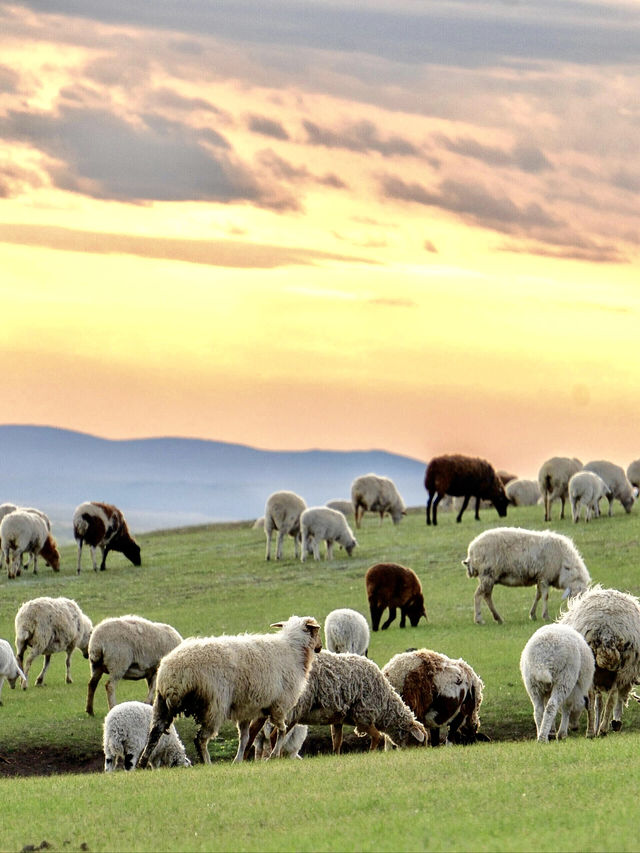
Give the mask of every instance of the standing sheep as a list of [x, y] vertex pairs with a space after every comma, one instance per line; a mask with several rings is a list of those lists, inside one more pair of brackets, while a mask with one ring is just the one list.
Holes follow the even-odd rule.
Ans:
[[584, 466], [586, 470], [590, 471], [600, 476], [607, 486], [609, 493], [607, 497], [609, 504], [608, 516], [612, 516], [612, 507], [614, 499], [618, 499], [623, 506], [627, 514], [631, 512], [635, 499], [633, 488], [622, 467], [611, 462], [603, 460], [599, 460], [589, 462]]
[[93, 569], [97, 571], [95, 552], [99, 546], [102, 555], [100, 571], [106, 570], [106, 558], [109, 551], [120, 551], [135, 566], [141, 566], [141, 556], [140, 547], [130, 534], [123, 513], [114, 505], [98, 502], [84, 502], [77, 507], [73, 516], [73, 533], [78, 546], [77, 574], [81, 572], [81, 562], [82, 548], [85, 543], [90, 547]]
[[367, 621], [361, 613], [348, 608], [343, 608], [330, 611], [325, 620], [324, 629], [326, 646], [329, 651], [336, 653], [352, 653], [367, 656], [370, 635]]
[[[150, 705], [137, 701], [127, 701], [113, 707], [104, 718], [103, 730], [104, 772], [114, 771], [120, 758], [126, 772], [134, 769], [145, 746], [152, 720], [153, 709]], [[183, 744], [173, 724], [166, 733], [162, 734], [155, 748], [149, 758], [149, 765], [153, 768], [164, 767], [191, 766]]]
[[283, 542], [286, 535], [293, 537], [295, 558], [299, 557], [300, 529], [300, 515], [306, 508], [306, 504], [303, 498], [291, 491], [279, 491], [271, 494], [267, 499], [265, 507], [264, 528], [266, 539], [266, 560], [271, 560], [271, 543], [273, 531], [278, 530], [276, 553], [276, 560], [282, 559]]
[[145, 767], [161, 735], [165, 733], [179, 712], [194, 717], [199, 726], [194, 743], [201, 762], [209, 764], [208, 741], [217, 735], [222, 723], [228, 719], [235, 720], [238, 728], [238, 748], [235, 761], [242, 761], [247, 747], [251, 720], [259, 716], [268, 717], [279, 730], [278, 741], [286, 731], [285, 717], [304, 689], [315, 653], [321, 649], [320, 627], [314, 618], [293, 616], [286, 621], [271, 626], [282, 628], [278, 634], [274, 634], [189, 638], [164, 657], [158, 670], [157, 687], [153, 708], [153, 720], [146, 746], [138, 766]]
[[52, 655], [58, 652], [66, 652], [66, 683], [71, 685], [71, 656], [76, 647], [88, 658], [88, 645], [93, 626], [91, 621], [74, 600], [63, 597], [37, 597], [22, 604], [15, 617], [15, 642], [17, 658], [22, 668], [26, 648], [31, 646], [31, 652], [24, 666], [26, 688], [28, 673], [35, 658], [42, 654], [44, 658], [43, 668], [36, 680], [36, 685], [43, 685]]
[[505, 492], [511, 504], [515, 506], [535, 506], [538, 502], [541, 496], [538, 482], [534, 480], [522, 479], [516, 479], [507, 483], [505, 487]]
[[561, 723], [556, 735], [557, 740], [566, 738], [570, 724], [576, 725], [580, 715], [588, 706], [588, 695], [592, 685], [595, 666], [593, 653], [582, 635], [569, 625], [557, 623], [543, 626], [532, 635], [524, 647], [520, 661], [520, 670], [526, 690], [532, 703], [538, 742], [547, 742], [558, 711], [561, 710]]
[[[5, 679], [9, 681], [11, 689], [15, 689], [16, 680], [20, 677], [23, 688], [26, 687], [26, 678], [14, 655], [13, 650], [9, 642], [4, 639], [0, 639], [0, 696]], [[3, 704], [0, 697], [0, 707]]]
[[353, 480], [351, 488], [351, 495], [356, 527], [360, 528], [364, 511], [379, 512], [381, 525], [385, 512], [390, 514], [394, 525], [399, 524], [406, 512], [405, 504], [394, 483], [390, 478], [371, 473], [366, 475], [361, 475]]
[[640, 490], [640, 458], [631, 462], [627, 469], [627, 477], [632, 486], [636, 489], [636, 495]]
[[109, 709], [116, 705], [116, 685], [121, 679], [130, 680], [146, 679], [148, 686], [147, 704], [152, 703], [154, 695], [157, 669], [161, 659], [182, 641], [181, 635], [170, 625], [151, 621], [136, 615], [127, 615], [103, 620], [93, 629], [88, 647], [91, 675], [88, 685], [86, 712], [93, 716], [95, 691], [102, 675], [106, 673], [109, 677], [105, 685]]
[[535, 619], [537, 605], [541, 597], [543, 602], [543, 618], [548, 619], [548, 595], [549, 587], [565, 589], [565, 596], [575, 595], [585, 589], [590, 582], [590, 577], [586, 567], [573, 542], [567, 537], [551, 531], [536, 531], [519, 528], [500, 527], [487, 530], [472, 540], [468, 547], [467, 558], [462, 561], [470, 578], [478, 577], [478, 585], [474, 598], [476, 623], [482, 624], [481, 603], [483, 597], [497, 623], [503, 622], [492, 601], [492, 590], [495, 583], [510, 586], [537, 586], [536, 593], [529, 615], [531, 619]]
[[354, 513], [353, 503], [349, 500], [343, 499], [334, 499], [327, 501], [325, 505], [330, 508], [337, 510], [343, 513], [347, 519]]
[[426, 524], [431, 525], [431, 509], [433, 505], [433, 526], [437, 525], [437, 508], [440, 501], [447, 495], [464, 499], [455, 521], [460, 522], [471, 497], [475, 497], [475, 518], [479, 521], [479, 509], [481, 500], [489, 500], [495, 507], [500, 517], [506, 517], [509, 502], [503, 485], [492, 465], [483, 459], [454, 454], [435, 457], [429, 462], [425, 474], [425, 487], [428, 493], [426, 508]]
[[324, 540], [326, 544], [326, 559], [333, 559], [333, 546], [336, 542], [345, 549], [349, 557], [358, 543], [342, 512], [325, 507], [313, 507], [305, 510], [300, 517], [301, 541], [301, 561], [305, 562], [308, 551], [312, 552], [315, 560], [320, 560], [319, 543]]
[[585, 507], [585, 521], [589, 522], [591, 518], [600, 516], [600, 500], [604, 497], [608, 498], [611, 493], [607, 485], [601, 477], [589, 470], [583, 469], [572, 476], [569, 481], [568, 490], [573, 520], [576, 524], [580, 519], [581, 507]]
[[7, 567], [8, 576], [11, 580], [21, 573], [23, 553], [29, 555], [29, 560], [33, 560], [33, 572], [37, 575], [37, 561], [39, 555], [55, 572], [59, 571], [60, 557], [55, 540], [49, 530], [46, 523], [39, 513], [26, 510], [18, 509], [5, 515], [0, 524], [0, 538], [2, 545], [2, 558]]
[[543, 463], [538, 474], [538, 481], [541, 494], [543, 498], [545, 512], [544, 521], [551, 521], [551, 505], [554, 499], [561, 499], [561, 511], [560, 518], [564, 520], [565, 510], [565, 504], [568, 497], [568, 486], [570, 478], [583, 467], [581, 462], [578, 458], [554, 457]]
[[377, 632], [384, 608], [389, 608], [389, 617], [380, 628], [385, 631], [396, 617], [396, 609], [400, 608], [401, 614], [400, 627], [404, 629], [407, 617], [412, 627], [416, 627], [421, 617], [427, 618], [421, 584], [419, 579], [413, 570], [397, 563], [377, 563], [370, 567], [365, 574], [366, 591], [370, 609], [372, 630]]

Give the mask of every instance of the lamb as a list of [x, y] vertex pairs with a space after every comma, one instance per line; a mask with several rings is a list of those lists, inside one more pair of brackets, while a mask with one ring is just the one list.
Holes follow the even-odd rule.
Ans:
[[77, 574], [81, 572], [81, 562], [82, 548], [85, 543], [90, 547], [93, 569], [97, 571], [95, 552], [98, 546], [102, 555], [100, 571], [106, 570], [106, 558], [109, 551], [120, 551], [135, 566], [141, 566], [141, 548], [131, 536], [123, 513], [115, 505], [98, 502], [84, 502], [77, 507], [73, 516], [73, 533], [78, 546]]
[[116, 685], [121, 679], [130, 680], [146, 679], [148, 686], [147, 704], [151, 704], [154, 696], [157, 669], [161, 659], [182, 641], [181, 635], [169, 624], [150, 621], [138, 615], [126, 615], [121, 617], [106, 618], [96, 625], [89, 640], [88, 653], [91, 671], [87, 695], [86, 712], [93, 716], [95, 691], [102, 675], [106, 673], [109, 677], [105, 685], [109, 709], [116, 705]]
[[323, 539], [326, 543], [326, 559], [333, 559], [333, 546], [335, 542], [342, 546], [350, 557], [358, 543], [345, 517], [341, 512], [325, 507], [311, 507], [303, 511], [300, 517], [301, 541], [301, 562], [305, 561], [308, 552], [312, 552], [315, 560], [320, 560], [319, 544]]
[[[113, 707], [104, 718], [103, 731], [104, 772], [115, 771], [119, 758], [123, 763], [125, 772], [134, 769], [145, 746], [151, 724], [153, 711], [150, 705], [137, 701], [127, 701]], [[191, 766], [183, 744], [173, 724], [166, 733], [162, 734], [155, 748], [149, 758], [149, 764], [152, 768], [165, 767]]]
[[640, 458], [631, 462], [627, 469], [627, 477], [632, 486], [636, 489], [636, 495], [640, 490]]
[[526, 479], [516, 479], [509, 482], [505, 487], [505, 492], [511, 504], [515, 506], [535, 506], [538, 502], [541, 496], [540, 489], [537, 481]]
[[600, 516], [600, 509], [599, 502], [604, 497], [608, 498], [611, 493], [608, 486], [601, 477], [589, 470], [583, 469], [572, 476], [569, 481], [568, 490], [574, 524], [579, 521], [582, 505], [585, 509], [585, 521], [589, 522], [591, 518]]
[[351, 488], [351, 496], [355, 520], [356, 528], [360, 528], [363, 516], [366, 510], [380, 513], [380, 525], [386, 512], [390, 514], [394, 525], [399, 524], [406, 512], [405, 504], [394, 483], [390, 478], [371, 473], [366, 475], [361, 475], [353, 480]]
[[382, 672], [429, 733], [429, 741], [434, 747], [445, 741], [471, 743], [481, 738], [478, 732], [480, 725], [479, 708], [483, 698], [483, 682], [468, 663], [461, 659], [454, 660], [443, 654], [427, 649], [419, 649], [397, 654], [383, 667]]
[[328, 650], [337, 653], [352, 653], [367, 656], [370, 636], [368, 623], [362, 614], [349, 608], [343, 608], [330, 611], [325, 620], [324, 629], [326, 646]]
[[543, 498], [545, 512], [544, 521], [551, 521], [551, 505], [554, 499], [561, 499], [561, 511], [560, 518], [564, 519], [566, 501], [568, 497], [568, 485], [571, 477], [584, 467], [579, 459], [566, 457], [552, 457], [543, 463], [538, 474], [538, 481], [541, 494]]
[[589, 693], [587, 737], [606, 736], [610, 725], [615, 732], [621, 728], [623, 706], [627, 704], [631, 687], [640, 681], [640, 601], [634, 595], [595, 585], [568, 603], [568, 611], [560, 618], [561, 623], [573, 627], [582, 634], [590, 647], [595, 659], [595, 670], [592, 687]]
[[306, 508], [306, 503], [303, 498], [291, 491], [279, 491], [271, 494], [267, 499], [265, 507], [264, 524], [264, 529], [266, 537], [266, 560], [271, 560], [271, 542], [273, 530], [278, 530], [276, 553], [276, 559], [282, 559], [283, 542], [286, 535], [293, 537], [295, 559], [299, 557], [300, 529], [300, 515]]
[[[23, 553], [29, 555], [29, 561], [33, 560], [33, 572], [37, 575], [37, 562], [39, 555], [55, 572], [59, 572], [60, 558], [56, 543], [45, 522], [39, 514], [25, 510], [18, 509], [4, 516], [0, 524], [0, 538], [2, 545], [2, 558], [7, 567], [8, 578], [12, 579], [21, 573]], [[9, 557], [13, 551], [13, 558]]]
[[284, 622], [271, 625], [282, 629], [278, 634], [247, 634], [236, 636], [189, 638], [164, 657], [159, 667], [151, 730], [138, 766], [146, 766], [161, 734], [166, 732], [178, 713], [195, 717], [199, 727], [195, 739], [196, 751], [201, 762], [209, 764], [208, 741], [216, 736], [223, 722], [228, 719], [235, 720], [238, 728], [238, 746], [235, 762], [242, 761], [249, 742], [250, 721], [259, 715], [269, 717], [278, 730], [278, 742], [286, 731], [285, 716], [297, 701], [305, 686], [314, 656], [321, 648], [320, 627], [314, 618], [293, 616]]
[[[308, 734], [308, 726], [298, 724], [286, 730], [288, 731], [282, 741], [281, 756], [293, 759], [302, 759], [300, 751]], [[261, 730], [255, 738], [253, 746], [256, 760], [265, 760], [270, 757], [273, 747], [272, 740], [277, 733], [277, 729], [275, 729], [268, 719], [266, 720]]]
[[426, 508], [426, 524], [431, 525], [431, 509], [433, 505], [433, 526], [437, 525], [437, 506], [445, 495], [465, 498], [455, 520], [459, 523], [471, 497], [476, 497], [475, 518], [479, 521], [479, 509], [481, 500], [489, 500], [495, 507], [500, 517], [505, 517], [507, 513], [508, 501], [503, 484], [490, 463], [483, 459], [454, 454], [435, 457], [429, 462], [425, 474], [425, 487], [428, 493]]
[[420, 580], [412, 569], [396, 563], [378, 563], [371, 566], [365, 574], [365, 584], [370, 610], [372, 630], [377, 632], [384, 609], [389, 607], [389, 617], [380, 628], [385, 631], [396, 617], [396, 609], [400, 608], [401, 616], [400, 627], [404, 629], [407, 617], [412, 627], [416, 627], [421, 617], [427, 618]]
[[572, 540], [568, 537], [551, 531], [536, 531], [515, 527], [499, 527], [484, 531], [469, 543], [467, 558], [462, 561], [470, 578], [478, 576], [478, 585], [474, 598], [476, 623], [483, 624], [480, 601], [484, 598], [495, 620], [500, 623], [504, 622], [492, 602], [492, 589], [496, 583], [511, 586], [537, 586], [536, 593], [529, 615], [531, 619], [535, 619], [538, 600], [543, 599], [543, 618], [548, 619], [548, 592], [550, 586], [565, 589], [565, 597], [581, 593], [591, 581], [586, 567]]
[[583, 635], [567, 624], [557, 623], [541, 627], [530, 637], [523, 650], [520, 661], [520, 670], [526, 690], [532, 703], [538, 742], [548, 742], [550, 732], [560, 709], [561, 721], [555, 737], [559, 740], [566, 738], [570, 726], [577, 727], [579, 716], [588, 706], [588, 695], [592, 685], [595, 667], [594, 656]]
[[334, 499], [327, 501], [325, 505], [330, 508], [337, 510], [343, 513], [347, 519], [353, 514], [354, 510], [352, 502], [350, 500], [342, 499]]
[[35, 658], [42, 654], [44, 658], [43, 668], [36, 680], [36, 685], [43, 685], [52, 655], [58, 652], [66, 651], [66, 683], [71, 685], [71, 656], [76, 647], [88, 658], [88, 644], [93, 627], [91, 621], [74, 600], [63, 597], [56, 598], [43, 596], [29, 600], [21, 605], [15, 617], [15, 642], [17, 658], [22, 668], [26, 649], [30, 646], [31, 651], [24, 666], [25, 680], [24, 685], [26, 689], [29, 670]]
[[[15, 689], [15, 685], [18, 678], [20, 678], [22, 686], [26, 688], [26, 677], [17, 661], [9, 642], [4, 639], [0, 639], [0, 697], [5, 679], [9, 682], [11, 689]], [[0, 706], [3, 704], [0, 698]]]
[[590, 461], [584, 466], [586, 470], [592, 471], [603, 479], [606, 484], [609, 491], [607, 497], [609, 504], [609, 516], [612, 516], [612, 507], [614, 499], [619, 500], [623, 506], [627, 514], [631, 512], [635, 499], [632, 485], [628, 479], [622, 467], [613, 463], [604, 460]]

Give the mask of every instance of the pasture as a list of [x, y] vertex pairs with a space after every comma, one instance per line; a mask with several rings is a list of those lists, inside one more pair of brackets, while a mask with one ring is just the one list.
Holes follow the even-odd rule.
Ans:
[[[461, 565], [469, 541], [483, 529], [504, 523], [540, 529], [547, 527], [572, 536], [595, 581], [640, 595], [640, 514], [637, 506], [629, 516], [616, 503], [613, 517], [577, 524], [558, 520], [559, 506], [553, 505], [553, 521], [545, 526], [542, 507], [512, 508], [504, 521], [491, 509], [481, 510], [481, 523], [468, 511], [458, 525], [451, 513], [441, 512], [437, 528], [426, 528], [423, 509], [411, 511], [398, 527], [367, 514], [352, 559], [337, 548], [333, 562], [293, 561], [293, 540], [285, 541], [284, 561], [264, 561], [264, 534], [246, 522], [158, 532], [136, 537], [142, 548], [142, 566], [136, 569], [119, 554], [109, 555], [107, 572], [93, 573], [87, 552], [81, 576], [75, 574], [76, 547], [63, 546], [60, 575], [43, 566], [38, 574], [0, 580], [0, 636], [14, 642], [13, 616], [22, 602], [42, 594], [74, 598], [93, 621], [130, 612], [173, 624], [183, 636], [266, 631], [270, 623], [297, 614], [315, 616], [321, 623], [332, 608], [347, 606], [368, 614], [363, 577], [368, 566], [380, 560], [400, 562], [414, 569], [422, 581], [429, 621], [401, 630], [398, 617], [387, 631], [372, 634], [369, 656], [380, 665], [408, 647], [428, 647], [468, 661], [485, 682], [481, 729], [493, 742], [461, 747], [307, 757], [304, 761], [230, 764], [236, 748], [235, 726], [227, 725], [210, 745], [212, 766], [104, 775], [101, 771], [101, 726], [107, 708], [103, 677], [96, 693], [96, 717], [84, 712], [89, 666], [77, 650], [72, 658], [73, 685], [64, 684], [64, 654], [54, 656], [43, 688], [33, 686], [43, 658], [34, 661], [27, 691], [3, 689], [0, 713], [0, 791], [7, 808], [0, 824], [0, 850], [17, 850], [46, 841], [55, 850], [637, 850], [636, 805], [639, 788], [640, 707], [632, 700], [624, 714], [622, 732], [588, 742], [581, 731], [562, 743], [536, 744], [532, 710], [517, 668], [521, 651], [536, 625], [527, 618], [535, 590], [496, 586], [493, 597], [506, 624], [497, 625], [484, 609], [485, 626], [472, 622], [475, 585]], [[145, 698], [145, 682], [119, 682], [118, 700]], [[193, 760], [194, 723], [186, 718], [176, 723]], [[552, 619], [561, 611], [560, 592], [552, 589], [549, 602]], [[34, 776], [16, 776], [29, 763]]]

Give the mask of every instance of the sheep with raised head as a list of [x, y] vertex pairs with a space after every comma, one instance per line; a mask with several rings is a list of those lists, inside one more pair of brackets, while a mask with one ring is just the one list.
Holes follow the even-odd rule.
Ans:
[[585, 470], [591, 471], [601, 477], [608, 489], [607, 497], [609, 504], [608, 516], [612, 516], [613, 501], [617, 498], [623, 506], [626, 513], [630, 513], [635, 501], [635, 496], [632, 485], [622, 467], [606, 460], [595, 460], [589, 462], [584, 466]]
[[276, 551], [276, 560], [282, 559], [284, 537], [288, 535], [294, 539], [294, 553], [296, 560], [299, 555], [299, 546], [301, 538], [300, 525], [300, 516], [307, 506], [305, 500], [294, 492], [285, 490], [272, 493], [267, 499], [265, 507], [264, 522], [263, 526], [266, 538], [266, 560], [271, 560], [271, 542], [274, 529], [278, 531]]
[[0, 538], [2, 550], [2, 558], [7, 567], [7, 572], [10, 579], [14, 578], [21, 573], [23, 555], [27, 553], [29, 562], [33, 560], [33, 572], [37, 575], [37, 563], [39, 555], [55, 572], [59, 572], [60, 562], [60, 557], [55, 540], [49, 530], [44, 520], [39, 513], [26, 510], [17, 509], [5, 515], [0, 524]]
[[198, 725], [195, 741], [196, 751], [201, 762], [209, 764], [208, 740], [216, 736], [225, 719], [235, 720], [238, 730], [238, 746], [235, 761], [242, 761], [248, 744], [251, 720], [259, 716], [269, 717], [278, 730], [278, 741], [286, 731], [285, 717], [304, 689], [316, 652], [321, 649], [320, 627], [314, 618], [293, 616], [286, 621], [271, 625], [282, 629], [276, 634], [249, 634], [230, 636], [189, 638], [164, 657], [158, 669], [156, 694], [153, 705], [153, 719], [147, 743], [139, 763], [144, 768], [161, 734], [166, 731], [179, 713], [194, 717]]
[[564, 520], [565, 512], [565, 504], [568, 498], [568, 485], [571, 477], [584, 467], [578, 458], [560, 457], [552, 457], [544, 462], [538, 472], [538, 482], [540, 491], [544, 504], [544, 521], [551, 521], [551, 503], [558, 498], [561, 502], [561, 511], [560, 518]]
[[369, 603], [372, 629], [378, 631], [383, 610], [389, 607], [389, 616], [380, 628], [385, 631], [395, 618], [398, 607], [401, 613], [400, 627], [404, 629], [407, 617], [412, 627], [416, 627], [421, 617], [427, 618], [421, 582], [413, 570], [400, 564], [384, 562], [371, 565], [365, 575], [365, 582], [367, 597]]
[[325, 507], [311, 507], [303, 511], [300, 517], [301, 543], [301, 561], [304, 562], [308, 553], [312, 552], [315, 560], [320, 560], [320, 552], [319, 548], [321, 540], [326, 543], [326, 559], [333, 559], [333, 547], [334, 543], [341, 545], [350, 557], [358, 543], [345, 517], [341, 512]]
[[538, 742], [547, 742], [558, 712], [561, 711], [561, 722], [556, 734], [558, 740], [566, 738], [570, 726], [576, 729], [580, 715], [588, 706], [588, 695], [592, 685], [595, 667], [594, 656], [583, 635], [570, 626], [561, 622], [540, 627], [527, 641], [520, 658], [520, 669], [523, 682], [532, 704]]
[[[134, 769], [146, 744], [152, 720], [153, 710], [150, 705], [137, 701], [127, 701], [114, 706], [104, 718], [103, 733], [104, 772], [114, 771], [120, 759], [126, 772]], [[175, 726], [171, 725], [166, 733], [162, 734], [149, 758], [149, 766], [153, 768], [165, 767], [192, 766]]]
[[77, 573], [81, 572], [81, 560], [83, 544], [87, 544], [90, 548], [93, 569], [97, 572], [96, 548], [100, 548], [102, 557], [100, 565], [100, 571], [106, 570], [106, 558], [110, 551], [120, 552], [135, 566], [141, 566], [141, 550], [137, 542], [131, 537], [126, 520], [121, 510], [114, 505], [100, 502], [89, 501], [81, 504], [75, 509], [73, 517], [73, 533], [78, 546]]
[[327, 501], [325, 505], [330, 508], [342, 512], [347, 518], [354, 513], [353, 503], [349, 500], [343, 499], [334, 499]]
[[352, 483], [351, 490], [351, 496], [356, 528], [360, 528], [363, 516], [365, 511], [377, 512], [380, 516], [380, 524], [382, 524], [384, 514], [388, 513], [391, 517], [394, 525], [399, 524], [406, 512], [405, 504], [394, 482], [388, 477], [370, 473], [355, 478]]
[[523, 478], [518, 478], [507, 483], [505, 487], [505, 492], [510, 503], [515, 506], [535, 506], [538, 502], [541, 496], [539, 485], [537, 481]]
[[30, 600], [22, 604], [17, 613], [14, 621], [17, 658], [22, 668], [26, 649], [31, 646], [31, 651], [24, 665], [25, 687], [32, 662], [40, 655], [44, 656], [43, 668], [35, 681], [36, 685], [43, 685], [52, 655], [59, 652], [66, 652], [66, 683], [71, 684], [71, 659], [74, 649], [78, 648], [84, 656], [88, 658], [88, 645], [93, 627], [91, 621], [74, 600], [63, 597], [52, 597], [42, 596]]
[[569, 480], [568, 491], [574, 524], [580, 520], [582, 506], [585, 510], [585, 521], [589, 522], [591, 518], [600, 516], [600, 500], [604, 497], [608, 498], [611, 493], [608, 486], [601, 477], [589, 470], [584, 469], [574, 474]]
[[368, 624], [364, 616], [359, 612], [349, 608], [340, 608], [332, 611], [327, 615], [324, 625], [325, 643], [328, 650], [337, 653], [351, 653], [367, 656], [370, 636]]
[[[9, 682], [11, 689], [14, 689], [17, 679], [20, 678], [23, 687], [26, 687], [26, 677], [15, 656], [12, 648], [9, 642], [4, 639], [0, 639], [0, 697], [5, 679]], [[3, 704], [0, 698], [0, 705]]]
[[109, 710], [116, 705], [116, 685], [121, 680], [135, 680], [146, 679], [148, 687], [147, 704], [152, 703], [155, 689], [157, 669], [161, 659], [182, 641], [182, 637], [171, 625], [150, 621], [138, 615], [127, 615], [107, 618], [96, 625], [89, 640], [88, 653], [91, 671], [87, 695], [86, 712], [93, 716], [95, 691], [103, 673], [109, 676], [105, 684]]
[[382, 672], [429, 733], [429, 741], [433, 747], [447, 741], [463, 743], [472, 743], [479, 739], [479, 708], [483, 698], [483, 682], [468, 663], [461, 659], [454, 660], [445, 655], [429, 649], [419, 649], [397, 654], [382, 668]]
[[636, 490], [636, 494], [640, 492], [640, 458], [631, 462], [628, 467], [626, 472], [627, 478], [631, 484]]
[[579, 552], [569, 537], [550, 531], [537, 531], [514, 527], [501, 527], [486, 530], [472, 540], [468, 547], [467, 557], [462, 561], [470, 578], [478, 577], [478, 585], [474, 598], [476, 624], [482, 624], [481, 603], [483, 598], [498, 623], [504, 622], [492, 602], [492, 590], [495, 584], [510, 586], [536, 586], [536, 593], [529, 615], [531, 619], [535, 619], [537, 605], [541, 597], [543, 602], [543, 619], [548, 619], [548, 594], [550, 586], [565, 590], [565, 596], [575, 595], [583, 591], [590, 582], [590, 576]]
[[606, 735], [610, 725], [615, 730], [620, 730], [623, 708], [627, 703], [631, 687], [640, 681], [640, 601], [634, 595], [595, 585], [569, 602], [567, 612], [562, 615], [560, 622], [574, 628], [584, 636], [595, 658], [595, 670], [592, 688], [589, 693], [588, 720], [587, 736]]
[[[460, 522], [471, 498], [475, 496], [475, 518], [479, 521], [479, 509], [481, 500], [487, 500], [492, 503], [501, 518], [506, 516], [509, 502], [502, 482], [491, 464], [483, 459], [456, 454], [433, 457], [427, 465], [424, 483], [428, 496], [426, 507], [426, 525], [437, 525], [437, 510], [439, 502], [447, 495], [464, 499], [455, 521]], [[433, 523], [430, 517], [433, 509]]]

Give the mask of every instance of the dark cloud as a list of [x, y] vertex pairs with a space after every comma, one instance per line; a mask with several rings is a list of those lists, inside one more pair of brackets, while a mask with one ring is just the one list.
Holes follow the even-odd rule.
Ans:
[[452, 152], [470, 158], [479, 160], [491, 166], [504, 167], [515, 167], [525, 172], [536, 174], [552, 168], [551, 164], [542, 151], [536, 146], [524, 143], [517, 145], [510, 149], [485, 145], [470, 137], [458, 137], [453, 139], [443, 134], [436, 134], [433, 138], [434, 142]]
[[281, 123], [267, 117], [255, 115], [251, 115], [248, 119], [248, 126], [251, 131], [264, 135], [272, 137], [279, 140], [289, 140], [289, 135]]
[[258, 153], [256, 160], [263, 167], [267, 169], [275, 179], [294, 183], [305, 181], [319, 184], [336, 189], [346, 189], [346, 184], [336, 175], [331, 173], [320, 176], [314, 175], [304, 166], [295, 166], [269, 149]]
[[359, 152], [375, 151], [386, 157], [397, 156], [415, 156], [420, 154], [419, 150], [411, 142], [397, 135], [391, 135], [385, 138], [381, 136], [379, 131], [371, 121], [361, 121], [343, 128], [337, 131], [322, 127], [312, 121], [304, 121], [303, 126], [307, 136], [306, 140], [309, 144], [322, 146], [330, 148], [342, 148]]
[[151, 107], [174, 110], [179, 112], [190, 113], [197, 111], [208, 112], [217, 115], [223, 115], [223, 111], [203, 98], [188, 98], [181, 95], [177, 92], [167, 87], [161, 87], [153, 90], [145, 96], [145, 101], [147, 106]]
[[16, 71], [5, 66], [0, 65], [0, 92], [5, 93], [14, 93], [18, 91], [20, 76]]

